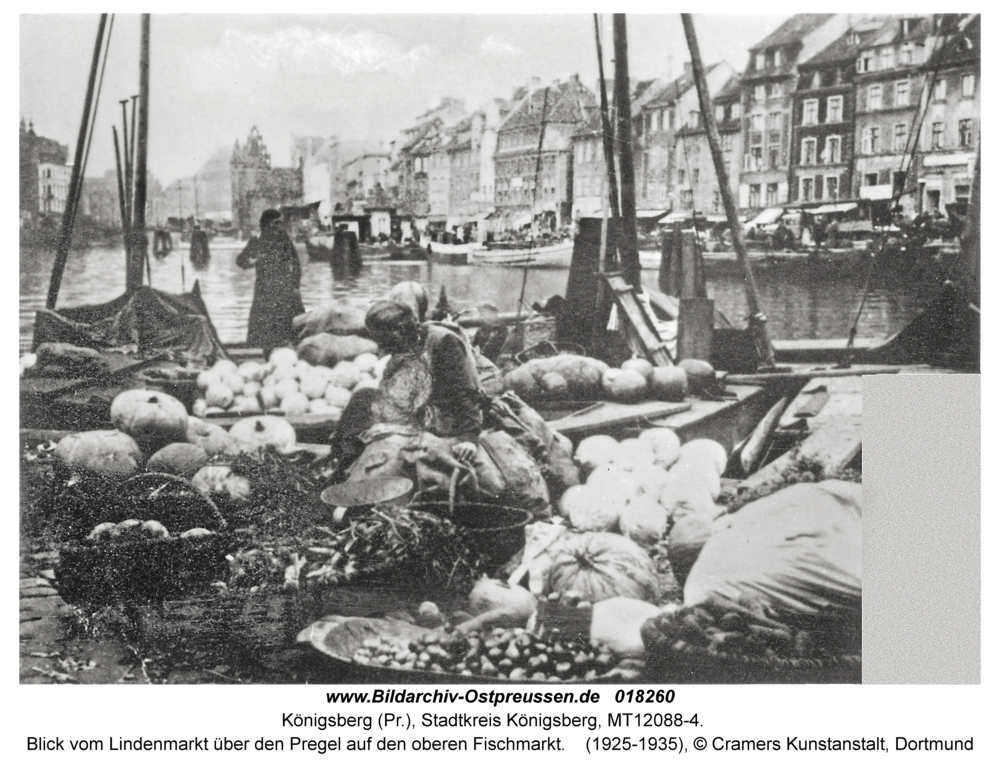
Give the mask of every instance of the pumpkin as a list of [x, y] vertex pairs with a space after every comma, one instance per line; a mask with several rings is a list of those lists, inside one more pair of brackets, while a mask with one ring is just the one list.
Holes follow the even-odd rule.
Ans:
[[602, 375], [602, 387], [606, 396], [613, 400], [624, 402], [636, 402], [645, 396], [648, 388], [646, 378], [636, 371], [624, 371], [620, 369], [610, 369]]
[[232, 426], [229, 436], [239, 445], [242, 450], [253, 450], [270, 446], [279, 449], [288, 449], [295, 445], [296, 439], [295, 431], [291, 424], [281, 417], [270, 415], [263, 415], [241, 420]]
[[709, 439], [695, 439], [681, 446], [679, 461], [683, 463], [689, 462], [694, 463], [706, 462], [715, 467], [716, 471], [720, 475], [725, 472], [728, 462], [728, 454], [723, 446], [717, 442]]
[[298, 416], [307, 413], [309, 408], [309, 400], [306, 395], [300, 392], [294, 392], [282, 398], [279, 408], [288, 416]]
[[248, 500], [251, 493], [250, 483], [247, 479], [234, 474], [229, 466], [215, 465], [209, 465], [200, 469], [194, 476], [191, 481], [196, 488], [206, 494], [222, 496], [230, 501], [238, 502]]
[[568, 519], [575, 529], [582, 531], [607, 531], [615, 528], [618, 522], [618, 514], [616, 509], [610, 505], [606, 505], [601, 497], [594, 493], [594, 489], [584, 484], [569, 487], [563, 494], [559, 502], [559, 509], [562, 515]]
[[242, 393], [243, 397], [249, 397], [256, 398], [262, 387], [260, 383], [253, 380], [244, 382]]
[[653, 465], [655, 456], [650, 446], [636, 438], [629, 438], [620, 442], [618, 449], [609, 459], [610, 464], [628, 472]]
[[260, 402], [257, 398], [244, 395], [240, 395], [236, 397], [228, 410], [237, 413], [253, 413], [261, 410]]
[[361, 371], [354, 363], [347, 361], [340, 361], [333, 367], [328, 381], [333, 385], [350, 390], [354, 388], [361, 380]]
[[261, 382], [264, 378], [266, 374], [266, 369], [263, 364], [253, 361], [245, 361], [238, 366], [237, 373], [245, 382]]
[[282, 401], [289, 396], [299, 392], [299, 382], [292, 378], [283, 378], [274, 386], [274, 392], [279, 401]]
[[282, 365], [288, 365], [293, 366], [298, 360], [298, 355], [294, 349], [285, 347], [280, 347], [272, 350], [268, 358], [268, 362], [275, 368]]
[[569, 394], [569, 387], [565, 378], [559, 374], [554, 372], [550, 372], [542, 376], [541, 381], [541, 388], [543, 393], [548, 397], [554, 399], [566, 399]]
[[332, 406], [323, 398], [316, 398], [318, 399], [313, 399], [308, 402], [307, 413], [312, 414], [330, 414], [332, 410], [341, 411]]
[[220, 381], [214, 381], [209, 386], [205, 393], [205, 399], [207, 406], [222, 409], [226, 409], [232, 403], [235, 396], [233, 390], [224, 383]]
[[224, 375], [221, 381], [232, 390], [234, 396], [242, 394], [245, 383], [242, 377], [237, 373], [233, 372], [233, 373]]
[[668, 512], [658, 503], [657, 497], [641, 494], [634, 498], [626, 505], [619, 518], [619, 528], [624, 535], [646, 548], [652, 548], [665, 534], [668, 524]]
[[585, 532], [564, 537], [554, 543], [551, 549], [553, 560], [549, 575], [548, 591], [563, 593], [574, 591], [592, 604], [618, 595], [653, 602], [658, 600], [659, 588], [655, 566], [649, 555], [638, 545], [626, 537], [608, 532]]
[[672, 485], [700, 487], [706, 490], [714, 501], [721, 495], [721, 477], [716, 470], [716, 466], [711, 460], [707, 462], [703, 460], [686, 463], [681, 459], [672, 466], [669, 472], [672, 478]]
[[522, 618], [526, 622], [536, 610], [536, 599], [529, 591], [518, 585], [511, 585], [504, 581], [484, 577], [476, 582], [469, 596], [469, 604], [471, 612], [477, 616], [493, 610], [503, 610]]
[[328, 385], [326, 378], [320, 374], [311, 372], [307, 372], [302, 375], [299, 385], [300, 390], [308, 399], [312, 400], [322, 398]]
[[217, 360], [209, 371], [216, 373], [217, 378], [221, 378], [229, 374], [235, 374], [238, 370], [238, 365], [233, 361], [226, 359]]
[[541, 392], [541, 386], [535, 379], [531, 372], [523, 366], [515, 369], [507, 373], [504, 377], [504, 385], [507, 390], [511, 390], [522, 399], [526, 401], [536, 400]]
[[209, 455], [204, 449], [191, 443], [173, 443], [164, 447], [152, 455], [146, 464], [146, 471], [164, 473], [189, 478], [209, 462]]
[[631, 472], [632, 478], [636, 484], [639, 493], [658, 498], [663, 489], [670, 485], [672, 481], [672, 477], [667, 470], [656, 464], [639, 467]]
[[578, 463], [587, 475], [598, 466], [608, 464], [618, 449], [618, 441], [607, 435], [593, 435], [583, 439], [579, 444], [574, 455], [574, 460]]
[[69, 470], [114, 479], [122, 479], [132, 476], [139, 468], [143, 460], [143, 455], [138, 445], [128, 434], [115, 430], [99, 430], [71, 434], [61, 439], [55, 450], [55, 458]]
[[635, 479], [630, 472], [612, 464], [598, 466], [588, 477], [586, 483], [597, 494], [608, 501], [622, 499], [626, 501], [639, 493], [638, 486]]
[[199, 398], [194, 400], [192, 405], [191, 412], [195, 417], [204, 417], [206, 413], [207, 403], [204, 398]]
[[351, 392], [344, 388], [329, 384], [324, 392], [324, 399], [330, 404], [342, 409], [346, 406], [351, 396]]
[[[286, 379], [298, 381], [300, 371], [293, 365], [283, 365], [285, 364], [274, 367], [270, 375], [271, 379], [271, 384], [275, 385], [279, 382]], [[265, 377], [265, 384], [268, 378]]]
[[652, 449], [654, 457], [654, 463], [665, 469], [669, 469], [680, 456], [680, 440], [674, 431], [668, 428], [650, 428], [640, 433], [638, 439], [648, 444]]
[[374, 374], [379, 361], [378, 357], [372, 353], [366, 352], [357, 356], [353, 361], [358, 368], [362, 371]]
[[258, 398], [264, 410], [273, 409], [278, 407], [280, 400], [277, 395], [274, 386], [264, 385], [258, 393]]
[[236, 444], [227, 431], [220, 426], [209, 423], [195, 417], [189, 417], [186, 437], [188, 442], [201, 448], [210, 456], [225, 453], [234, 453], [236, 449]]
[[687, 397], [689, 390], [688, 376], [685, 370], [676, 366], [658, 366], [653, 369], [649, 377], [649, 389], [651, 397], [657, 400], [672, 402], [681, 402]]
[[165, 393], [149, 390], [129, 390], [121, 393], [112, 400], [110, 414], [111, 420], [115, 427], [133, 437], [143, 450], [150, 454], [170, 443], [186, 440], [188, 417], [186, 408], [179, 400]]
[[650, 381], [654, 368], [652, 364], [647, 360], [643, 358], [631, 358], [622, 363], [620, 367], [622, 371], [634, 371], [642, 375], [647, 382]]
[[221, 381], [221, 374], [213, 369], [209, 369], [199, 373], [196, 379], [196, 383], [200, 390], [205, 391], [212, 383]]
[[685, 359], [678, 362], [678, 367], [685, 371], [687, 378], [690, 390], [696, 393], [703, 391], [711, 386], [715, 383], [716, 377], [715, 371], [711, 364], [703, 360], [693, 359]]

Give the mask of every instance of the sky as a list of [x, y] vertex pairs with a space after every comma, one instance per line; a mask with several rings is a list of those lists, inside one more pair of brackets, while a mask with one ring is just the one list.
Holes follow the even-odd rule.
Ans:
[[[598, 76], [592, 14], [453, 15], [263, 15], [153, 14], [151, 28], [149, 170], [163, 184], [193, 174], [220, 148], [243, 142], [256, 124], [276, 165], [290, 165], [291, 135], [338, 136], [343, 140], [389, 141], [445, 95], [463, 98], [470, 110], [495, 97], [509, 98], [515, 88], [537, 75], [543, 83], [577, 74], [592, 88]], [[98, 21], [98, 14], [21, 14], [19, 22], [19, 105], [21, 116], [33, 122], [36, 132], [70, 145], [71, 160], [79, 128]], [[119, 13], [114, 19], [87, 174], [95, 177], [114, 167], [112, 125], [121, 127], [121, 101], [138, 92], [139, 15]], [[688, 55], [678, 14], [628, 16], [629, 74], [639, 79], [679, 74]], [[704, 63], [725, 60], [738, 72], [745, 66], [748, 47], [765, 38], [789, 15], [694, 15]], [[606, 76], [612, 77], [611, 17], [603, 15]]]

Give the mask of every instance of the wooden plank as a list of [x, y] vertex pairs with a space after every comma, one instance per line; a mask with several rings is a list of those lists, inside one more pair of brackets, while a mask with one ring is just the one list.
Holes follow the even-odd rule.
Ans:
[[796, 369], [771, 373], [739, 374], [731, 374], [727, 376], [725, 382], [731, 384], [763, 384], [776, 381], [806, 378], [841, 378], [868, 375], [886, 375], [899, 373], [901, 367], [857, 365], [847, 369]]
[[636, 404], [606, 403], [603, 408], [580, 415], [571, 415], [548, 423], [551, 428], [574, 440], [593, 434], [604, 432], [616, 427], [664, 417], [690, 410], [690, 403], [670, 403], [659, 401], [648, 401]]
[[677, 346], [677, 359], [695, 359], [707, 361], [711, 359], [714, 318], [714, 300], [705, 298], [694, 297], [679, 299], [680, 311], [678, 319]]
[[820, 385], [813, 390], [802, 394], [809, 396], [805, 403], [794, 412], [793, 416], [797, 418], [809, 418], [817, 416], [830, 400], [830, 395], [825, 385]]
[[618, 311], [619, 322], [624, 325], [631, 348], [636, 352], [648, 358], [656, 365], [673, 365], [666, 343], [660, 337], [652, 321], [640, 305], [630, 284], [626, 283], [621, 273], [602, 273], [609, 287]]

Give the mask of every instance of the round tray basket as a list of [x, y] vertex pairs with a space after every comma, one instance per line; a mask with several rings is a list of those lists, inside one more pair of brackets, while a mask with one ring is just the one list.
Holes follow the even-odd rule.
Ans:
[[214, 531], [227, 528], [227, 522], [212, 499], [189, 481], [179, 476], [163, 473], [142, 473], [125, 480], [119, 487], [120, 502], [130, 510], [128, 517], [144, 520], [156, 520], [166, 526], [171, 533], [181, 533], [192, 528], [206, 528]]

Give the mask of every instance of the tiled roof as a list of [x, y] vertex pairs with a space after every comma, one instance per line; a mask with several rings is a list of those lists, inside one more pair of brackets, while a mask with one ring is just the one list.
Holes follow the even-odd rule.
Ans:
[[659, 88], [653, 96], [645, 104], [649, 106], [658, 106], [670, 104], [676, 102], [680, 97], [684, 93], [694, 85], [693, 78], [690, 73], [686, 72], [681, 76]]
[[544, 103], [547, 123], [577, 123], [584, 119], [584, 107], [595, 105], [596, 101], [594, 94], [577, 80], [571, 80], [557, 85], [540, 88], [524, 99], [507, 118], [500, 130], [517, 129], [536, 126], [540, 123]]
[[836, 14], [796, 14], [789, 18], [773, 32], [757, 44], [748, 49], [752, 52], [772, 47], [785, 45], [798, 41], [819, 27]]
[[942, 47], [938, 48], [929, 58], [925, 66], [929, 69], [980, 63], [981, 51], [981, 19], [980, 14], [970, 14], [961, 20], [949, 34]]
[[[869, 45], [878, 33], [878, 30], [870, 30], [864, 31], [850, 30], [817, 54], [805, 62], [800, 62], [799, 67], [806, 67], [825, 64], [840, 61], [854, 59], [859, 50]], [[858, 41], [854, 42], [857, 36]]]
[[740, 76], [734, 73], [713, 98], [713, 101], [723, 102], [739, 96], [741, 92], [741, 87]]

